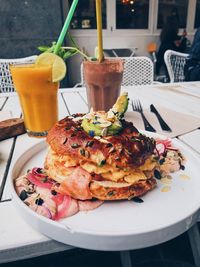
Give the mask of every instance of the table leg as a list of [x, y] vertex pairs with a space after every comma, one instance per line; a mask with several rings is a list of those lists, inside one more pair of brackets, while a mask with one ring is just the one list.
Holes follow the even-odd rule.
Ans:
[[193, 255], [195, 264], [196, 267], [200, 267], [200, 235], [198, 227], [198, 224], [197, 223], [189, 229], [187, 233], [188, 233], [190, 243], [192, 250]]
[[122, 267], [133, 267], [131, 261], [130, 251], [120, 251], [120, 255], [121, 263]]

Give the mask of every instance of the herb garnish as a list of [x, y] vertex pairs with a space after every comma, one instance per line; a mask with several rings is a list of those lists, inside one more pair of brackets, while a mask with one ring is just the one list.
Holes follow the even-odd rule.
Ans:
[[[73, 46], [65, 47], [64, 46], [59, 48], [57, 54], [59, 56], [64, 60], [73, 56], [79, 53], [80, 54], [85, 58], [85, 59], [90, 60], [92, 59], [90, 58], [82, 51], [81, 50], [76, 43], [72, 37], [69, 32], [67, 32], [68, 38], [70, 41], [72, 45]], [[38, 49], [39, 50], [42, 52], [45, 52], [54, 53], [55, 48], [56, 46], [56, 42], [52, 42], [52, 45], [50, 46], [39, 46]]]

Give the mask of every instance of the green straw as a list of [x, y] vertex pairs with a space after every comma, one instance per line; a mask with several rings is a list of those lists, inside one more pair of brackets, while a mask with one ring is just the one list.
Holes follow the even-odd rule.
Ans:
[[66, 19], [61, 32], [55, 47], [54, 52], [56, 55], [59, 49], [62, 45], [63, 41], [67, 31], [72, 18], [76, 7], [78, 3], [78, 0], [73, 0], [72, 4], [69, 11]]

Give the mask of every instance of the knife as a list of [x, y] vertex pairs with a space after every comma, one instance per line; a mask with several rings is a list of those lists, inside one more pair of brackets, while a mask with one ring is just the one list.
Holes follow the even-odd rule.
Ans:
[[172, 132], [172, 131], [171, 129], [163, 119], [153, 104], [151, 104], [150, 107], [150, 111], [154, 113], [156, 116], [158, 120], [163, 131], [165, 131]]

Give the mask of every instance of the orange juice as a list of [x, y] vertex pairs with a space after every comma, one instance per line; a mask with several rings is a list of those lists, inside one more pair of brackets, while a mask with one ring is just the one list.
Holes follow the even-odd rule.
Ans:
[[25, 126], [29, 135], [36, 136], [41, 136], [46, 135], [48, 131], [58, 119], [58, 113], [57, 94], [59, 83], [52, 83], [52, 68], [50, 65], [46, 66], [37, 66], [33, 64], [31, 65], [16, 65], [10, 66], [12, 76], [14, 85], [19, 97], [24, 117]]

